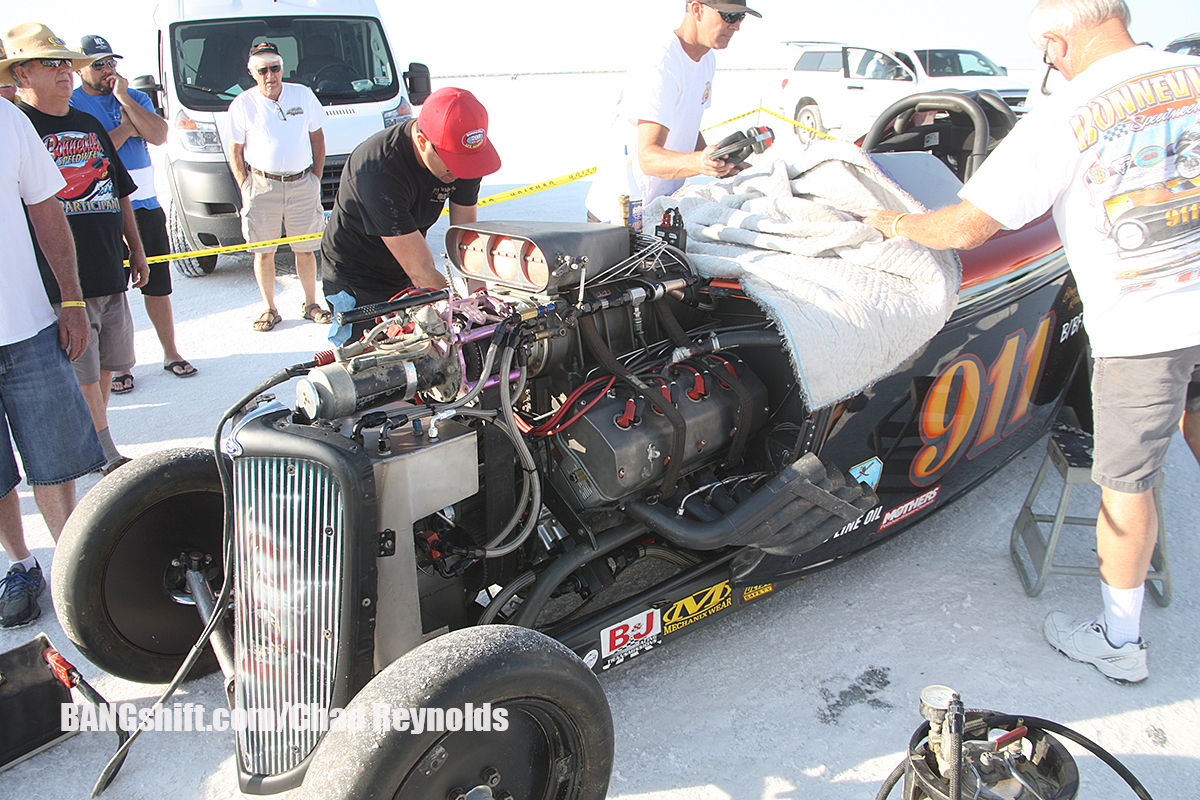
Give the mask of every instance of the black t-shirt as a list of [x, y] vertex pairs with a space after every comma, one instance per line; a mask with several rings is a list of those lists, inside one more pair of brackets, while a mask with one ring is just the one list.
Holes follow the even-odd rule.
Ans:
[[[121, 162], [110, 138], [99, 120], [90, 114], [71, 108], [65, 116], [48, 115], [22, 102], [19, 107], [26, 113], [62, 173], [68, 185], [56, 195], [64, 209], [74, 238], [80, 283], [85, 298], [99, 297], [124, 292], [128, 284], [128, 274], [123, 265], [125, 254], [123, 219], [119, 199], [134, 193], [136, 185]], [[61, 300], [58, 284], [34, 237], [36, 256], [47, 294], [52, 303]]]
[[372, 295], [391, 294], [412, 284], [408, 277], [381, 237], [399, 236], [419, 231], [424, 236], [440, 215], [448, 199], [460, 206], [475, 206], [478, 198], [481, 179], [459, 179], [449, 184], [442, 183], [416, 157], [411, 138], [413, 119], [371, 135], [353, 151], [343, 170], [335, 202], [322, 241], [323, 279]]

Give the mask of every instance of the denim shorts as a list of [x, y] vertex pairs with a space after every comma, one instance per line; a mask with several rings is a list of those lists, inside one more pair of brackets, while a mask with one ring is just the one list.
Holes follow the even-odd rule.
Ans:
[[1092, 479], [1103, 487], [1126, 493], [1142, 493], [1154, 487], [1160, 475], [1170, 441], [1177, 429], [1184, 410], [1195, 411], [1200, 409], [1200, 345], [1179, 350], [1136, 357], [1096, 358], [1094, 366], [1092, 384], [1095, 436]]
[[6, 495], [21, 481], [11, 443], [16, 443], [29, 485], [53, 485], [73, 480], [104, 465], [105, 459], [88, 410], [69, 360], [58, 344], [57, 324], [53, 324], [29, 339], [0, 347], [0, 404], [4, 408], [0, 423], [3, 439], [11, 442], [7, 448], [0, 447], [0, 496]]

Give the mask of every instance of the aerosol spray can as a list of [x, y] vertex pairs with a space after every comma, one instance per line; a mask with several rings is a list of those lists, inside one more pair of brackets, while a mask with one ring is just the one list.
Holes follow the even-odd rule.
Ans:
[[625, 191], [619, 197], [619, 201], [622, 224], [628, 227], [640, 234], [643, 228], [642, 195], [634, 175], [632, 162], [626, 145], [625, 150]]

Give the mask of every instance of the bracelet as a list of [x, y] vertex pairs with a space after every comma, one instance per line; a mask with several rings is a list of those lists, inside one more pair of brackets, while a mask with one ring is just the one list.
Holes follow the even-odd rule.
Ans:
[[897, 228], [899, 222], [903, 217], [910, 215], [906, 212], [901, 213], [893, 219], [891, 226], [891, 236], [894, 238], [899, 236]]
[[74, 300], [72, 301], [63, 301], [60, 303], [60, 307], [65, 308], [86, 308], [87, 305], [85, 301], [81, 300]]

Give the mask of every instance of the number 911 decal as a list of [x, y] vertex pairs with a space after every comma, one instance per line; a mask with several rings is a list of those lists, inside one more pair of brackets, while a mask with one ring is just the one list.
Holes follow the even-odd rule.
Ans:
[[977, 356], [970, 354], [959, 356], [942, 369], [926, 394], [919, 416], [919, 429], [923, 444], [910, 465], [909, 478], [915, 486], [928, 486], [936, 482], [964, 455], [970, 460], [1018, 429], [1030, 419], [1032, 405], [1047, 357], [1055, 318], [1052, 311], [1041, 318], [1032, 335], [1021, 329], [1007, 335], [994, 362], [987, 368]]

